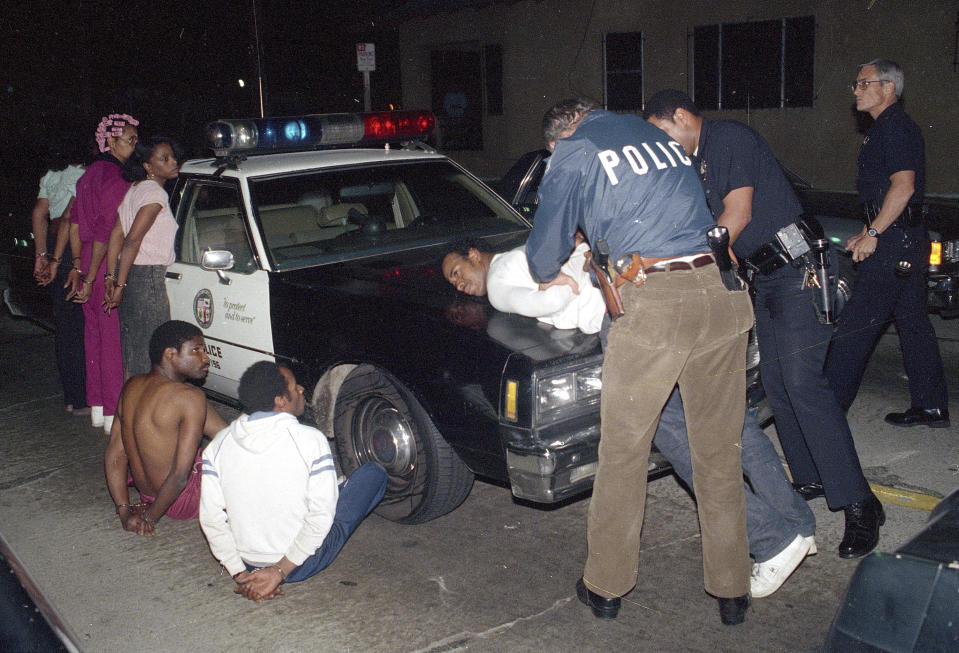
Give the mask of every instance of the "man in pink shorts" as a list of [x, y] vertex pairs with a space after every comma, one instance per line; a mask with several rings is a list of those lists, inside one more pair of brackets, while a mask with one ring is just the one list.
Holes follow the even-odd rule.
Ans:
[[[200, 461], [198, 448], [203, 435], [212, 436], [227, 425], [221, 416], [210, 407], [202, 391], [186, 380], [203, 380], [208, 373], [209, 361], [200, 329], [189, 323], [174, 320], [164, 323], [154, 331], [148, 347], [152, 368], [150, 373], [132, 377], [123, 386], [104, 461], [107, 485], [124, 529], [145, 536], [154, 535], [157, 522], [165, 514], [174, 519], [197, 519], [200, 495]], [[132, 504], [129, 497], [128, 478], [139, 492], [140, 503]]]

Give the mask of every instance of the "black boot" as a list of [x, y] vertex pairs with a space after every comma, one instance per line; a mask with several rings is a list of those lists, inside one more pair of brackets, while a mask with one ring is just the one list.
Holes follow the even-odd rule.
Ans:
[[736, 625], [742, 623], [745, 619], [746, 612], [750, 603], [750, 596], [747, 594], [741, 596], [732, 598], [727, 598], [717, 597], [721, 621], [725, 625]]
[[844, 506], [845, 516], [845, 533], [838, 550], [840, 558], [856, 558], [864, 556], [874, 549], [878, 543], [879, 535], [879, 527], [885, 522], [885, 516], [881, 503], [872, 493], [862, 501]]
[[948, 428], [950, 425], [948, 409], [933, 408], [929, 409], [911, 407], [907, 411], [900, 413], [890, 413], [885, 416], [885, 421], [896, 426], [909, 427], [919, 425], [928, 426], [934, 428]]
[[793, 482], [793, 487], [806, 501], [825, 496], [824, 489], [821, 483], [797, 483]]
[[607, 598], [595, 593], [588, 589], [582, 577], [576, 584], [576, 590], [579, 601], [590, 607], [595, 617], [608, 620], [615, 619], [621, 604], [621, 597]]

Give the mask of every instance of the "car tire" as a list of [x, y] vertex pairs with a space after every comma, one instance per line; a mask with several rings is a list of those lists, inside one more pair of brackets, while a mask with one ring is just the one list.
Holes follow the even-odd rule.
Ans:
[[379, 463], [388, 471], [388, 483], [386, 493], [376, 512], [387, 519], [408, 524], [422, 523], [446, 514], [456, 508], [469, 495], [474, 476], [443, 438], [418, 402], [385, 372], [364, 365], [351, 372], [340, 387], [335, 404], [334, 423], [335, 448], [341, 470], [348, 476], [361, 465], [371, 461]]

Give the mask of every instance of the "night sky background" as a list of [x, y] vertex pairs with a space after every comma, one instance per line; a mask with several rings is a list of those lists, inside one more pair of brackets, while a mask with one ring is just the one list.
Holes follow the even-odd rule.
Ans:
[[[259, 116], [253, 0], [178, 0], [111, 2], [100, 0], [64, 0], [57, 2], [5, 3], [1, 42], [5, 64], [0, 66], [2, 131], [0, 135], [0, 191], [7, 223], [15, 215], [28, 218], [43, 171], [47, 142], [64, 132], [89, 140], [102, 114], [125, 111], [139, 120], [142, 137], [160, 131], [181, 140], [193, 156], [206, 155], [202, 142], [203, 125], [216, 118]], [[329, 0], [322, 2], [283, 0], [256, 0], [267, 116], [363, 110], [363, 77], [356, 69], [356, 42], [373, 42], [376, 46], [376, 71], [371, 74], [372, 110], [385, 109], [400, 102], [400, 77], [395, 22], [402, 0]]]

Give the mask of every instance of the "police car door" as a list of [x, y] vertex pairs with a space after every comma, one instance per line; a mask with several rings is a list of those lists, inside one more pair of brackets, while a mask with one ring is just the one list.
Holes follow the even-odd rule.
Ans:
[[[178, 203], [177, 260], [168, 268], [166, 283], [173, 318], [196, 324], [202, 329], [210, 362], [209, 374], [204, 388], [235, 398], [240, 376], [251, 364], [260, 360], [273, 360], [273, 343], [269, 307], [268, 273], [260, 269], [253, 248], [240, 190], [235, 180], [224, 178], [219, 180], [187, 179]], [[228, 250], [234, 255], [234, 268], [225, 271], [204, 270], [200, 264], [202, 253], [207, 250]]]

